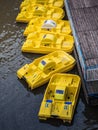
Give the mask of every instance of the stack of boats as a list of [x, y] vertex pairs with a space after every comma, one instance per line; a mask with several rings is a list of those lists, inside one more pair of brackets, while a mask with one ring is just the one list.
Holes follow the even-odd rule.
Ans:
[[74, 46], [74, 39], [71, 33], [71, 30], [69, 21], [65, 20], [60, 20], [64, 18], [64, 10], [61, 8], [65, 5], [63, 0], [25, 0], [21, 3], [20, 8], [20, 12], [16, 18], [16, 22], [21, 22], [28, 23], [28, 24], [23, 34], [25, 37], [26, 35], [26, 40], [23, 45], [21, 49], [24, 52], [48, 54], [36, 59], [31, 63], [25, 65], [17, 71], [17, 75], [19, 79], [23, 79], [28, 83], [28, 87], [32, 89], [34, 89], [41, 86], [50, 80], [49, 84], [48, 85], [42, 102], [38, 116], [39, 116], [39, 119], [56, 118], [62, 119], [65, 122], [71, 122], [74, 112], [79, 93], [81, 81], [80, 82], [80, 77], [77, 75], [60, 73], [63, 72], [67, 72], [72, 69], [75, 65], [75, 59], [69, 54], [67, 53], [72, 53]]

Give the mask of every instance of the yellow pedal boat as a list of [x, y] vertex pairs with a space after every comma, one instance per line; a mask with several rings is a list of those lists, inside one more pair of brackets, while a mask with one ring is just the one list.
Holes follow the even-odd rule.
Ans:
[[54, 118], [61, 119], [64, 121], [62, 122], [67, 122], [71, 123], [74, 113], [74, 112], [76, 105], [80, 89], [81, 83], [80, 77], [76, 75], [70, 74], [66, 74], [56, 73], [58, 74], [53, 74], [48, 85], [44, 95], [43, 101], [42, 101], [38, 116], [39, 116], [39, 119], [47, 120], [45, 119], [50, 118]]
[[40, 31], [38, 32], [42, 31], [46, 31], [56, 33], [71, 34], [72, 32], [70, 25], [70, 22], [67, 20], [57, 20], [46, 18], [37, 18], [36, 20], [32, 19], [27, 26], [24, 32], [24, 36], [26, 36], [30, 33], [37, 31]]
[[21, 11], [16, 18], [17, 23], [18, 22], [22, 22], [27, 23], [32, 19], [35, 19], [39, 17], [44, 17], [56, 19], [58, 20], [63, 18], [64, 16], [64, 10], [60, 8], [54, 7], [45, 6], [37, 4], [38, 5], [36, 5], [29, 7], [23, 7]]
[[48, 54], [48, 53], [59, 50], [62, 50], [66, 52], [71, 53], [73, 51], [74, 45], [74, 40], [73, 36], [69, 35], [59, 34], [55, 34], [47, 32], [48, 33], [44, 32], [35, 32], [37, 33], [32, 33], [28, 35], [27, 39], [24, 43], [21, 49], [23, 52], [36, 53]]
[[39, 4], [51, 6], [62, 8], [64, 5], [64, 0], [25, 0], [21, 3], [20, 8], [21, 9], [26, 6], [37, 4]]
[[49, 54], [36, 59], [30, 64], [27, 64], [25, 65], [17, 71], [17, 75], [19, 79], [23, 79], [27, 82], [29, 87], [32, 89], [36, 88], [46, 83], [54, 73], [61, 72], [66, 72], [70, 70], [74, 67], [75, 63], [76, 63], [74, 58], [70, 55], [63, 51], [55, 51], [57, 52], [53, 52]]

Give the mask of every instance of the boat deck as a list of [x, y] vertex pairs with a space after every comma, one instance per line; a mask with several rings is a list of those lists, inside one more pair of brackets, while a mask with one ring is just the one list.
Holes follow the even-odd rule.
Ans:
[[[77, 59], [79, 59], [80, 66], [82, 71], [81, 71], [82, 73], [84, 85], [85, 86], [84, 89], [87, 101], [90, 104], [97, 104], [98, 106], [98, 85], [97, 87], [98, 81], [98, 44], [98, 7], [98, 0], [93, 0], [95, 1], [89, 0], [65, 0], [65, 5], [69, 20], [70, 20], [73, 33], [75, 40], [75, 44], [77, 56]], [[97, 102], [93, 100], [95, 100], [96, 98]]]

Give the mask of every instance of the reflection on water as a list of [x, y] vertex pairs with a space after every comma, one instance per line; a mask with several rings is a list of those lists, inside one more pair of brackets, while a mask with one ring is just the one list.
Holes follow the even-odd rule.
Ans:
[[[22, 1], [16, 0], [17, 1], [9, 0], [11, 1], [4, 0], [6, 1], [2, 0], [0, 2], [0, 130], [32, 130], [36, 129], [39, 130], [43, 130], [41, 129], [49, 130], [47, 129], [56, 130], [98, 130], [98, 107], [91, 107], [87, 105], [86, 104], [83, 93], [82, 88], [79, 98], [78, 104], [76, 109], [74, 118], [71, 125], [63, 125], [62, 121], [51, 119], [47, 120], [49, 121], [41, 122], [39, 121], [37, 115], [39, 110], [40, 104], [42, 100], [46, 85], [43, 86], [45, 87], [41, 87], [31, 92], [25, 88], [26, 85], [21, 83], [17, 78], [16, 73], [17, 69], [18, 69], [25, 64], [30, 62], [37, 57], [41, 56], [40, 55], [30, 54], [22, 54], [20, 50], [23, 43], [25, 39], [23, 36], [23, 29], [24, 31], [26, 25], [24, 24], [20, 24], [15, 22], [15, 19], [18, 13], [18, 8], [21, 2]], [[77, 69], [75, 69], [75, 74]]]

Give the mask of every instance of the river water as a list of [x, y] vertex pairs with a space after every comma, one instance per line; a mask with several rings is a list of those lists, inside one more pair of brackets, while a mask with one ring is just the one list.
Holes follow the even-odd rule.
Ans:
[[[16, 71], [22, 66], [27, 63], [28, 63], [32, 62], [35, 58], [40, 56], [42, 55], [30, 54], [25, 54], [20, 51], [21, 47], [25, 39], [23, 36], [23, 30], [25, 29], [26, 25], [27, 24], [22, 24], [16, 23], [15, 19], [19, 11], [19, 6], [22, 1], [16, 0], [9, 0], [11, 1], [5, 0], [0, 0], [0, 130], [51, 130], [98, 130], [98, 107], [91, 107], [87, 105], [84, 96], [83, 92], [81, 87], [81, 89], [80, 94], [72, 124], [63, 124], [61, 120], [50, 119], [47, 121], [39, 121], [38, 116], [37, 116], [42, 99], [47, 85], [45, 85], [33, 91], [31, 91], [27, 89], [27, 85], [25, 83], [18, 80], [16, 75]], [[77, 67], [73, 72], [77, 73]]]

